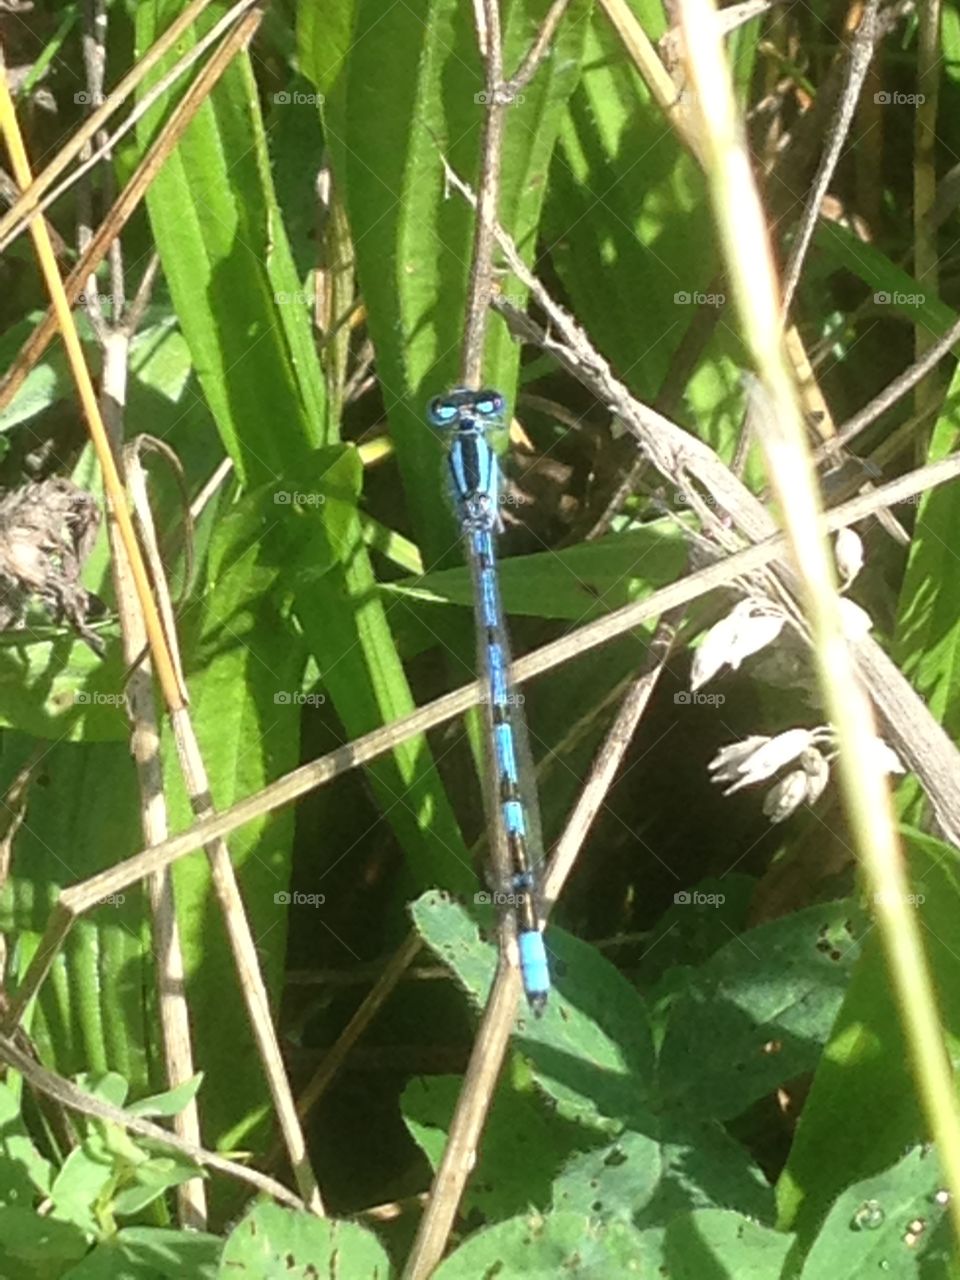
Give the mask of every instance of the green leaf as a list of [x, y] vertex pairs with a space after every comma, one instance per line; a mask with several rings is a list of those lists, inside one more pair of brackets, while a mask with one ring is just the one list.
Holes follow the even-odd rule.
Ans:
[[[376, 581], [366, 548], [356, 506], [361, 477], [357, 453], [349, 449], [329, 466], [322, 455], [313, 469], [304, 468], [300, 485], [324, 501], [298, 504], [303, 519], [300, 547], [289, 559], [296, 613], [327, 690], [350, 739], [409, 714], [416, 707], [394, 642], [386, 609], [376, 593]], [[475, 878], [468, 853], [424, 735], [401, 742], [389, 756], [373, 762], [367, 769], [378, 801], [407, 856], [416, 886], [441, 883], [459, 891], [475, 887]], [[333, 566], [323, 573], [316, 566]]]
[[217, 1237], [203, 1233], [144, 1227], [127, 1227], [99, 1245], [81, 1262], [63, 1275], [63, 1280], [182, 1280], [216, 1280], [223, 1242]]
[[93, 1207], [114, 1177], [114, 1169], [112, 1163], [93, 1157], [89, 1145], [83, 1144], [70, 1152], [55, 1178], [51, 1193], [53, 1205], [52, 1216], [61, 1221], [74, 1223], [80, 1230], [94, 1234], [99, 1226]]
[[775, 1280], [780, 1275], [792, 1242], [792, 1237], [763, 1226], [733, 1212], [705, 1208], [680, 1216], [667, 1227], [664, 1252], [669, 1276], [674, 1280]]
[[[512, 1216], [520, 1205], [546, 1208], [550, 1202], [552, 1179], [570, 1153], [573, 1137], [580, 1131], [557, 1120], [530, 1089], [517, 1087], [509, 1077], [500, 1083], [486, 1121], [479, 1164], [468, 1185], [461, 1208], [466, 1215], [475, 1209], [485, 1222]], [[403, 1118], [411, 1133], [436, 1170], [446, 1147], [449, 1124], [464, 1083], [460, 1077], [435, 1077], [413, 1080], [405, 1089], [402, 1101]]]
[[[225, 445], [243, 481], [257, 483], [291, 467], [327, 438], [324, 386], [297, 275], [272, 185], [257, 88], [246, 51], [236, 56], [149, 187], [147, 201], [151, 225], [182, 332]], [[136, 7], [136, 40], [141, 54], [180, 11], [178, 0], [156, 0]], [[138, 129], [144, 146], [153, 137], [167, 106], [160, 102], [146, 114]], [[192, 41], [184, 36], [168, 59], [140, 88], [144, 94]], [[204, 27], [216, 20], [213, 13], [204, 16]]]
[[[325, 88], [338, 75], [325, 109], [335, 173], [350, 218], [359, 279], [411, 515], [430, 560], [449, 553], [452, 516], [435, 500], [441, 473], [440, 446], [422, 417], [428, 396], [456, 382], [468, 284], [473, 215], [465, 200], [447, 193], [441, 157], [475, 186], [484, 108], [475, 98], [484, 88], [472, 12], [453, 0], [426, 0], [384, 7], [379, 0], [356, 0], [350, 48], [342, 62], [344, 19], [339, 20], [333, 50], [328, 49], [326, 25], [302, 21], [300, 31], [301, 64]], [[499, 213], [528, 260], [532, 257], [548, 165], [565, 101], [577, 80], [582, 49], [584, 0], [577, 0], [561, 24], [548, 59], [507, 114]], [[548, 7], [547, 0], [512, 0], [501, 7], [505, 66], [516, 67]], [[520, 353], [500, 320], [492, 318], [483, 377], [512, 397]], [[502, 290], [522, 303], [523, 289], [507, 278]]]
[[[560, 1115], [600, 1130], [615, 1130], [648, 1104], [654, 1077], [654, 1047], [644, 1003], [626, 980], [596, 949], [555, 928], [548, 928], [545, 938], [554, 973], [558, 976], [545, 1013], [537, 1020], [524, 1009], [519, 1014], [517, 1046], [530, 1061], [538, 1087], [554, 1099]], [[496, 965], [495, 943], [481, 940], [474, 920], [461, 908], [438, 893], [425, 893], [411, 908], [415, 927], [427, 943], [452, 969], [477, 1009], [485, 1003]], [[580, 1061], [589, 1064], [585, 1071], [575, 1067]], [[492, 926], [489, 911], [484, 918]]]
[[[26, 818], [14, 843], [14, 874], [0, 902], [0, 927], [19, 941], [18, 970], [21, 974], [60, 889], [95, 874], [142, 847], [138, 800], [132, 760], [126, 743], [59, 745], [50, 748], [30, 786]], [[140, 887], [135, 885], [104, 900], [75, 923], [40, 993], [33, 1034], [44, 1060], [62, 1074], [119, 1072], [137, 1093], [147, 1091], [146, 1047], [150, 1039], [144, 1005], [145, 994], [153, 985], [151, 952], [142, 937], [143, 924]], [[2, 783], [5, 787], [34, 747], [32, 742], [11, 734], [6, 736]]]
[[202, 1175], [201, 1170], [185, 1161], [164, 1157], [155, 1157], [138, 1165], [135, 1171], [136, 1184], [119, 1191], [111, 1200], [111, 1210], [118, 1215], [131, 1215], [139, 1212], [146, 1206], [163, 1194], [167, 1190]]
[[284, 1209], [271, 1203], [260, 1203], [232, 1231], [225, 1244], [218, 1275], [223, 1280], [245, 1274], [251, 1277], [282, 1276], [291, 1280], [309, 1280], [319, 1275], [334, 1280], [386, 1280], [391, 1273], [389, 1259], [374, 1235], [357, 1224], [329, 1219], [323, 1220], [308, 1214]]
[[477, 1280], [478, 1276], [494, 1275], [500, 1280], [553, 1280], [560, 1276], [574, 1280], [608, 1280], [614, 1276], [653, 1276], [656, 1255], [652, 1247], [633, 1227], [620, 1221], [598, 1222], [587, 1216], [570, 1212], [515, 1218], [474, 1234], [437, 1268], [434, 1280]]
[[920, 325], [934, 336], [942, 335], [957, 319], [956, 312], [913, 278], [909, 273], [891, 261], [889, 257], [874, 245], [865, 242], [851, 230], [834, 221], [823, 219], [818, 222], [814, 240], [817, 249], [834, 268], [843, 267], [874, 291], [876, 305], [888, 308], [891, 313], [899, 315], [911, 325]]
[[[286, 558], [303, 533], [301, 522], [278, 518], [273, 485], [242, 498], [215, 532], [209, 553], [205, 588], [200, 599], [184, 618], [183, 647], [191, 696], [191, 716], [206, 766], [215, 805], [222, 809], [258, 791], [299, 763], [299, 708], [289, 694], [300, 687], [304, 650], [284, 611]], [[249, 1026], [235, 966], [204, 854], [198, 852], [175, 865], [174, 876], [197, 1063], [203, 1067], [207, 1086], [200, 1100], [206, 1134], [228, 1147], [237, 1146], [269, 1109], [269, 1096]], [[278, 993], [285, 959], [286, 914], [276, 897], [288, 887], [294, 820], [292, 809], [247, 824], [230, 838], [230, 849], [268, 990]], [[194, 820], [182, 783], [175, 743], [165, 731], [163, 745], [172, 827], [184, 827]]]
[[[663, 1104], [676, 1112], [729, 1120], [785, 1082], [813, 1069], [829, 1036], [859, 954], [858, 936], [864, 927], [855, 904], [843, 901], [806, 909], [735, 936], [692, 975], [690, 983], [671, 1001], [669, 1021], [658, 1059]], [[722, 1054], [703, 1055], [704, 1041], [724, 1046]]]
[[[943, 725], [953, 742], [960, 738], [960, 702], [956, 695], [960, 673], [960, 604], [953, 546], [960, 508], [956, 485], [935, 487], [921, 498], [910, 544], [908, 561], [900, 591], [893, 651], [895, 659], [932, 714]], [[937, 421], [927, 453], [927, 463], [942, 459], [956, 449], [958, 431], [953, 409], [947, 409]], [[917, 781], [908, 779], [901, 792], [901, 811], [918, 820], [924, 801]], [[960, 382], [956, 375], [946, 394], [946, 405], [954, 405]]]
[[760, 1169], [719, 1124], [676, 1116], [651, 1116], [643, 1133], [628, 1129], [610, 1144], [574, 1155], [555, 1184], [553, 1207], [557, 1210], [576, 1210], [596, 1217], [623, 1219], [638, 1227], [666, 1226], [677, 1214], [693, 1209], [733, 1207], [755, 1219], [773, 1220], [773, 1192]]
[[151, 1096], [129, 1105], [126, 1109], [127, 1114], [137, 1116], [158, 1116], [171, 1117], [179, 1114], [196, 1095], [203, 1080], [203, 1073], [199, 1072], [172, 1089]]
[[[888, 1274], [902, 1280], [934, 1274], [925, 1268], [936, 1260], [945, 1261], [949, 1252], [949, 1225], [945, 1219], [945, 1204], [936, 1196], [943, 1182], [936, 1155], [928, 1149], [916, 1148], [887, 1171], [854, 1184], [841, 1193], [831, 1208], [805, 1260], [800, 1280], [871, 1280], [879, 1274]], [[920, 1229], [910, 1230], [915, 1222]]]
[[[700, 169], [673, 133], [603, 14], [595, 12], [589, 30], [584, 58], [585, 71], [566, 113], [550, 178], [543, 221], [554, 264], [572, 300], [575, 315], [630, 388], [644, 400], [655, 400], [679, 343], [699, 311], [693, 295], [707, 290], [717, 268], [709, 210]], [[664, 32], [663, 13], [648, 5], [647, 30], [653, 40]]]
[[[826, 1050], [822, 1057], [777, 1192], [781, 1224], [795, 1229], [806, 1246], [835, 1197], [852, 1182], [877, 1174], [923, 1136], [925, 1130], [897, 1006], [890, 987], [886, 961], [875, 930], [868, 935]], [[956, 1055], [960, 1033], [960, 875], [952, 848], [917, 832], [908, 832], [911, 879], [918, 899], [916, 907], [948, 1042]]]
[[4, 1280], [55, 1280], [62, 1275], [64, 1266], [82, 1257], [88, 1248], [86, 1236], [76, 1226], [20, 1208], [0, 1207], [0, 1239], [3, 1249]]
[[[675, 521], [657, 521], [638, 529], [562, 549], [503, 559], [499, 565], [505, 611], [510, 613], [583, 622], [610, 612], [622, 605], [643, 598], [680, 575], [687, 560], [687, 545]], [[386, 596], [405, 592], [416, 598], [439, 600], [473, 606], [473, 590], [468, 569], [440, 570], [381, 588]]]

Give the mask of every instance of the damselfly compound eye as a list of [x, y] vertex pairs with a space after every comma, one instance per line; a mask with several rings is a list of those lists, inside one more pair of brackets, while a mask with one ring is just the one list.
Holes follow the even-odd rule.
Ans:
[[447, 425], [456, 418], [458, 411], [457, 405], [442, 397], [436, 397], [429, 403], [427, 413], [429, 419], [432, 424], [438, 426]]
[[504, 397], [498, 392], [491, 390], [485, 390], [478, 393], [474, 402], [475, 411], [482, 417], [493, 417], [502, 413], [504, 406]]

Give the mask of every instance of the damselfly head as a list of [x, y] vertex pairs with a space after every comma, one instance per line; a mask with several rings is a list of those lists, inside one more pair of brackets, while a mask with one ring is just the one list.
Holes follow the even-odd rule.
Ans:
[[472, 417], [488, 420], [497, 420], [504, 413], [505, 399], [498, 391], [491, 389], [475, 390], [464, 388], [454, 388], [445, 395], [432, 398], [427, 409], [427, 416], [432, 425], [440, 427], [449, 426], [463, 417]]

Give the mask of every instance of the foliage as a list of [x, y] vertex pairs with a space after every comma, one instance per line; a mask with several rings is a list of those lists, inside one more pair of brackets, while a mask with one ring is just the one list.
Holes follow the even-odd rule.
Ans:
[[[150, 499], [178, 602], [177, 627], [193, 720], [217, 809], [226, 809], [308, 761], [329, 754], [337, 777], [293, 807], [257, 817], [230, 835], [230, 850], [293, 1076], [304, 1085], [412, 925], [445, 980], [402, 983], [310, 1122], [311, 1152], [333, 1215], [324, 1221], [243, 1193], [217, 1173], [211, 1234], [172, 1226], [173, 1190], [198, 1170], [171, 1151], [84, 1116], [65, 1127], [11, 1070], [0, 1084], [0, 1276], [3, 1280], [400, 1275], [415, 1225], [411, 1208], [443, 1154], [469, 1043], [495, 971], [495, 917], [483, 900], [478, 722], [414, 733], [354, 770], [350, 744], [474, 677], [470, 583], [443, 488], [443, 445], [423, 418], [426, 399], [457, 381], [475, 218], [443, 168], [476, 185], [482, 144], [484, 75], [469, 3], [276, 2], [209, 94], [122, 234], [129, 296], [154, 250], [161, 268], [129, 354], [125, 433], [159, 436], [174, 452], [197, 517], [190, 552], [179, 486], [154, 467]], [[661, 1275], [677, 1280], [938, 1280], [952, 1273], [941, 1169], [927, 1135], [885, 963], [826, 776], [772, 828], [754, 792], [720, 797], [706, 766], [731, 743], [821, 725], [807, 654], [784, 638], [745, 645], [731, 669], [690, 693], [690, 653], [726, 605], [695, 605], [547, 932], [557, 989], [542, 1020], [522, 1013], [441, 1277]], [[499, 218], [520, 251], [632, 392], [707, 443], [763, 496], [762, 462], [747, 433], [743, 357], [698, 166], [599, 4], [572, 0], [542, 66], [507, 112]], [[698, 500], [637, 463], [633, 444], [548, 349], [524, 348], [491, 313], [484, 376], [506, 394], [517, 423], [506, 438], [503, 593], [517, 651], [527, 651], [674, 582], [693, 566]], [[0, 832], [0, 914], [10, 990], [24, 977], [59, 892], [137, 852], [144, 842], [122, 690], [126, 671], [104, 530], [83, 572], [105, 654], [50, 616], [0, 635], [0, 790], [36, 756], [21, 827], [10, 804]], [[912, 361], [916, 334], [930, 341], [956, 321], [955, 210], [944, 224], [939, 276], [913, 278], [913, 115], [895, 99], [910, 91], [919, 35], [907, 21], [877, 51], [878, 91], [841, 166], [805, 268], [794, 317], [820, 392], [810, 423], [826, 439]], [[139, 884], [104, 901], [73, 928], [23, 1026], [43, 1063], [133, 1114], [176, 1115], [196, 1086], [165, 1092], [149, 914]], [[198, 852], [179, 861], [174, 874], [204, 1142], [264, 1168], [277, 1132], [207, 864]], [[862, 523], [865, 565], [850, 591], [936, 716], [957, 739], [956, 488], [944, 487], [896, 513], [910, 536], [906, 553]], [[647, 661], [654, 619], [524, 686], [547, 838], [559, 835], [627, 683]], [[727, 42], [759, 172], [808, 131], [841, 49], [818, 7], [745, 22]], [[6, 63], [19, 71], [18, 109], [36, 169], [85, 115], [80, 6], [37, 0], [26, 18], [2, 25]], [[54, 343], [0, 414], [0, 483], [61, 474], [101, 496], [62, 352]], [[949, 1046], [960, 1038], [960, 898], [955, 849], [930, 835], [921, 787], [908, 777], [898, 792], [910, 869]], [[228, 10], [217, 0], [136, 91], [145, 113], [80, 193], [72, 186], [47, 215], [68, 243], [78, 218], [101, 217], [163, 127], [196, 71], [150, 98], [165, 74]], [[956, 389], [935, 384], [919, 430], [905, 401], [892, 405], [824, 484], [829, 499], [956, 449]], [[26, 237], [0, 263], [3, 368], [10, 367], [46, 305]], [[178, 0], [109, 5], [108, 90], [184, 8]], [[944, 8], [937, 161], [945, 168], [960, 147], [960, 17], [954, 2]], [[549, 7], [547, 0], [502, 0], [505, 66], [516, 68]], [[173, 735], [164, 727], [160, 747], [172, 831], [193, 822]], [[785, 256], [807, 177], [791, 192], [781, 168], [764, 187]], [[530, 302], [526, 284], [498, 267], [496, 293], [519, 311]], [[632, 7], [651, 42], [665, 35], [664, 12], [644, 0]], [[109, 262], [95, 275], [107, 321], [119, 310]], [[86, 357], [102, 369], [95, 327], [76, 309]]]

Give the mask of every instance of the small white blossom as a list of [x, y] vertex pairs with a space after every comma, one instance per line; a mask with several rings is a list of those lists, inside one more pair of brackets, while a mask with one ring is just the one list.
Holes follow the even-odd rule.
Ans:
[[842, 596], [839, 601], [842, 628], [845, 636], [848, 640], [855, 641], [864, 638], [872, 628], [872, 620], [867, 612], [853, 601]]
[[748, 598], [741, 601], [723, 618], [709, 629], [694, 656], [691, 677], [691, 689], [695, 691], [713, 677], [726, 664], [736, 671], [744, 659], [769, 645], [779, 635], [785, 620], [783, 614], [772, 611], [769, 606], [758, 600]]
[[764, 799], [763, 812], [774, 823], [782, 822], [794, 812], [806, 798], [808, 777], [803, 769], [791, 771], [772, 787]]
[[841, 580], [841, 591], [846, 590], [858, 575], [864, 563], [864, 548], [859, 535], [850, 527], [839, 529], [835, 541], [835, 557]]
[[794, 728], [771, 738], [751, 738], [738, 745], [741, 749], [738, 755], [734, 756], [731, 748], [725, 748], [714, 758], [709, 767], [717, 775], [713, 780], [731, 782], [723, 794], [730, 794], [744, 787], [769, 778], [786, 764], [795, 759], [811, 746], [816, 730]]
[[713, 781], [718, 783], [736, 780], [740, 775], [740, 765], [761, 746], [771, 740], [768, 735], [753, 735], [739, 742], [734, 743], [720, 749], [708, 765], [709, 771], [715, 775]]
[[882, 739], [874, 737], [872, 741], [871, 755], [873, 764], [884, 773], [904, 774], [905, 768], [896, 752]]
[[801, 755], [801, 763], [807, 776], [806, 802], [811, 805], [818, 800], [824, 791], [829, 780], [830, 768], [827, 758], [815, 747], [811, 747]]

